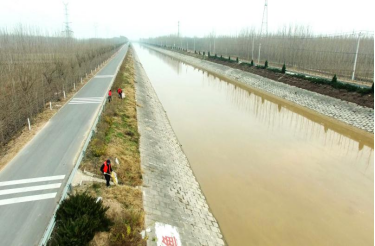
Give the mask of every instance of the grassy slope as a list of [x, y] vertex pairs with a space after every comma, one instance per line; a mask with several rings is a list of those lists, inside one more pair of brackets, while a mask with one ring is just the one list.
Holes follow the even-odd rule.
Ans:
[[[81, 190], [87, 190], [90, 194], [103, 197], [104, 204], [110, 207], [108, 214], [116, 224], [111, 229], [109, 233], [106, 232], [98, 233], [89, 245], [145, 245], [145, 241], [141, 239], [140, 232], [144, 226], [144, 215], [142, 197], [142, 191], [136, 187], [142, 185], [142, 177], [140, 165], [139, 142], [139, 135], [137, 125], [134, 78], [133, 50], [129, 49], [128, 53], [113, 84], [112, 88], [113, 94], [111, 103], [107, 103], [97, 127], [97, 131], [90, 144], [85, 158], [80, 167], [83, 170], [89, 171], [102, 177], [99, 169], [105, 159], [111, 159], [113, 168], [117, 174], [120, 186], [114, 186], [108, 189], [101, 183], [96, 183], [86, 188], [81, 187]], [[119, 99], [116, 92], [118, 88], [122, 88], [126, 95], [124, 100]], [[120, 165], [115, 164], [115, 158], [118, 158]]]

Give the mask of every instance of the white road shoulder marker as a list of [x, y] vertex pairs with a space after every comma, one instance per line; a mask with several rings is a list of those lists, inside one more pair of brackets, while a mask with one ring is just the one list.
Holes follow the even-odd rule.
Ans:
[[26, 192], [43, 190], [60, 188], [61, 184], [62, 183], [54, 183], [56, 184], [52, 184], [36, 186], [17, 188], [4, 190], [0, 190], [0, 196], [3, 195], [13, 194], [18, 193]]
[[21, 197], [8, 199], [0, 200], [0, 206], [5, 205], [17, 203], [27, 202], [32, 201], [42, 200], [46, 199], [50, 199], [55, 197], [57, 193], [56, 192], [54, 193], [49, 193], [41, 195], [37, 195]]
[[50, 181], [64, 179], [65, 177], [65, 175], [59, 175], [57, 176], [51, 176], [36, 178], [24, 179], [8, 181], [0, 182], [0, 187], [3, 186], [13, 185], [29, 183], [39, 182]]

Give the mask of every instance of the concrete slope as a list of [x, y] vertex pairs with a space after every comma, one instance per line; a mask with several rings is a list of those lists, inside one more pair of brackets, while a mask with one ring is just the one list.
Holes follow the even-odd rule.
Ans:
[[[42, 237], [45, 230], [61, 197], [64, 188], [85, 140], [99, 110], [101, 103], [106, 99], [108, 90], [118, 68], [127, 53], [128, 47], [124, 46], [110, 62], [73, 97], [17, 155], [0, 173], [0, 245], [37, 245]], [[116, 92], [113, 92], [113, 99], [116, 100]]]
[[172, 57], [196, 67], [212, 73], [216, 76], [223, 77], [227, 80], [249, 87], [251, 90], [277, 98], [293, 106], [302, 106], [304, 109], [314, 113], [318, 113], [322, 116], [326, 117], [326, 120], [335, 122], [338, 120], [346, 124], [374, 134], [374, 109], [360, 106], [356, 104], [314, 92], [299, 88], [244, 71], [220, 64], [197, 58], [176, 52], [147, 45], [147, 47], [151, 49]]

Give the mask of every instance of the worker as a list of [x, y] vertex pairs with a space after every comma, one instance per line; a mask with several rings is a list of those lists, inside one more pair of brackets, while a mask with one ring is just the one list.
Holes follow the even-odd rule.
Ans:
[[109, 90], [108, 95], [108, 102], [111, 102], [112, 92], [113, 91]]
[[122, 89], [120, 88], [118, 88], [117, 93], [118, 91], [119, 98], [122, 99]]
[[110, 185], [110, 179], [112, 170], [111, 163], [109, 159], [107, 159], [103, 164], [100, 169], [102, 173], [103, 173], [106, 180], [106, 186], [109, 187]]

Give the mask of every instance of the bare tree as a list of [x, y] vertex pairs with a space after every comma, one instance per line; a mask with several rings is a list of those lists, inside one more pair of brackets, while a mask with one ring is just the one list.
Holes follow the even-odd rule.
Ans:
[[62, 95], [62, 90], [68, 92], [72, 90], [75, 83], [100, 64], [107, 59], [118, 50], [123, 43], [127, 41], [125, 37], [110, 39], [91, 39], [81, 40], [63, 37], [56, 35], [51, 36], [43, 34], [36, 28], [27, 28], [20, 26], [11, 31], [4, 29], [0, 31], [0, 142], [0, 146], [8, 142], [26, 123], [28, 118], [32, 119], [36, 114], [45, 108], [46, 102], [59, 100]]
[[[214, 53], [225, 56], [238, 57], [244, 61], [249, 61], [253, 59], [256, 63], [258, 58], [259, 46], [261, 42], [260, 63], [263, 65], [266, 59], [271, 66], [280, 67], [285, 63], [288, 69], [306, 73], [331, 76], [336, 73], [338, 77], [350, 79], [352, 74], [356, 51], [359, 33], [343, 33], [332, 35], [317, 35], [312, 32], [308, 26], [285, 26], [276, 32], [261, 36], [257, 35], [255, 28], [248, 29], [244, 29], [235, 36], [227, 35], [217, 36], [212, 32], [207, 36], [199, 38], [195, 37], [195, 50]], [[355, 80], [373, 82], [374, 78], [374, 33], [370, 33], [362, 32], [357, 60]], [[165, 36], [160, 37], [146, 39], [143, 41], [154, 44], [159, 44], [161, 39], [169, 48], [173, 42], [173, 36]], [[191, 43], [192, 38], [184, 37], [182, 41]]]

